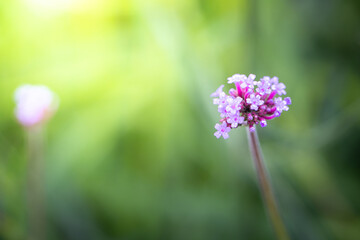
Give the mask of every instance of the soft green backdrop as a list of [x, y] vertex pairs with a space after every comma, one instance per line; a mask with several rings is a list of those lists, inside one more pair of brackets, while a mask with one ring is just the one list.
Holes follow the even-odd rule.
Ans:
[[228, 140], [217, 140], [212, 134], [219, 115], [209, 95], [232, 74], [237, 73], [277, 76], [287, 85], [287, 91], [293, 102], [290, 111], [269, 123], [268, 127], [259, 130], [260, 140], [284, 218], [293, 240], [360, 240], [360, 177], [359, 172], [360, 116], [360, 2], [356, 0], [305, 1], [285, 0], [71, 0], [1, 0], [0, 5], [0, 240], [26, 239], [26, 148], [25, 133], [14, 117], [13, 93], [17, 86], [26, 83], [47, 85], [60, 96], [61, 102], [58, 112], [47, 125], [45, 154], [46, 162], [45, 180], [49, 239], [99, 240], [116, 239], [172, 239], [176, 240], [275, 239], [262, 203], [247, 146], [245, 129], [234, 130]]

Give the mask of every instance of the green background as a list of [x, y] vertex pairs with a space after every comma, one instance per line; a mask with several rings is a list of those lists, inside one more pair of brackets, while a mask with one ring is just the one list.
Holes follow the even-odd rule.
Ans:
[[215, 123], [220, 119], [209, 95], [233, 73], [279, 76], [293, 102], [288, 112], [269, 122], [268, 127], [258, 130], [266, 161], [283, 217], [292, 239], [307, 240], [360, 240], [360, 164], [359, 159], [360, 129], [359, 125], [360, 105], [360, 2], [356, 0], [303, 0], [228, 0], [1, 0], [0, 5], [0, 240], [26, 239], [27, 232], [26, 209], [26, 134], [14, 117], [13, 93], [18, 86], [25, 83], [48, 85], [59, 97], [61, 102], [57, 113], [47, 124], [46, 130], [44, 186], [46, 203], [48, 239], [100, 240], [127, 239], [205, 240], [218, 239], [275, 239], [262, 202], [249, 152], [244, 128], [233, 130], [228, 140], [218, 140], [213, 136]]

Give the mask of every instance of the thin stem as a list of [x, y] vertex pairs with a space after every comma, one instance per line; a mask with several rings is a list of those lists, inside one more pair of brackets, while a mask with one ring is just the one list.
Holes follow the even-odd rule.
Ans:
[[265, 205], [268, 211], [269, 216], [273, 226], [276, 234], [279, 240], [289, 240], [288, 234], [287, 234], [285, 226], [278, 211], [276, 202], [267, 173], [264, 163], [260, 145], [257, 134], [256, 130], [251, 132], [247, 127], [249, 145], [252, 156], [256, 170], [259, 183], [264, 202]]
[[28, 221], [28, 232], [29, 230], [28, 239], [31, 240], [42, 240], [46, 239], [46, 234], [45, 236], [46, 229], [44, 200], [43, 181], [44, 168], [43, 153], [43, 135], [42, 130], [43, 130], [41, 125], [37, 125], [27, 129], [28, 158], [27, 181], [27, 199]]

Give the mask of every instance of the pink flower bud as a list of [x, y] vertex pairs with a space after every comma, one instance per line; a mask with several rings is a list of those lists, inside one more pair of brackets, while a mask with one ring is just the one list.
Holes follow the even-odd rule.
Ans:
[[16, 89], [15, 94], [15, 99], [16, 105], [15, 114], [19, 122], [24, 126], [29, 127], [37, 124], [43, 122], [51, 117], [55, 112], [58, 106], [58, 98], [48, 87], [40, 85], [22, 85]]

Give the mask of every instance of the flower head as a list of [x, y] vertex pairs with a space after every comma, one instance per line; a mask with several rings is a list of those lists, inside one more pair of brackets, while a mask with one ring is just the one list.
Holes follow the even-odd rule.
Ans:
[[254, 131], [257, 124], [263, 127], [267, 127], [267, 121], [280, 116], [283, 111], [288, 111], [291, 104], [291, 100], [290, 97], [276, 97], [276, 95], [286, 95], [285, 89], [286, 87], [283, 83], [279, 83], [279, 79], [276, 77], [271, 78], [267, 76], [260, 79], [260, 81], [255, 81], [256, 76], [253, 73], [248, 76], [241, 74], [235, 74], [227, 79], [229, 84], [235, 83], [236, 89], [230, 89], [228, 96], [223, 90], [224, 85], [221, 85], [211, 96], [216, 97], [214, 100], [214, 104], [218, 105], [218, 111], [221, 117], [220, 124], [215, 124], [216, 131], [214, 135], [218, 138], [222, 137], [225, 139], [229, 137], [228, 134], [231, 129], [241, 126], [249, 126], [250, 131]]
[[15, 114], [19, 122], [24, 126], [29, 127], [37, 124], [47, 119], [56, 111], [58, 103], [57, 97], [55, 95], [48, 87], [40, 85], [22, 85], [16, 89], [15, 94], [15, 99], [16, 105]]

